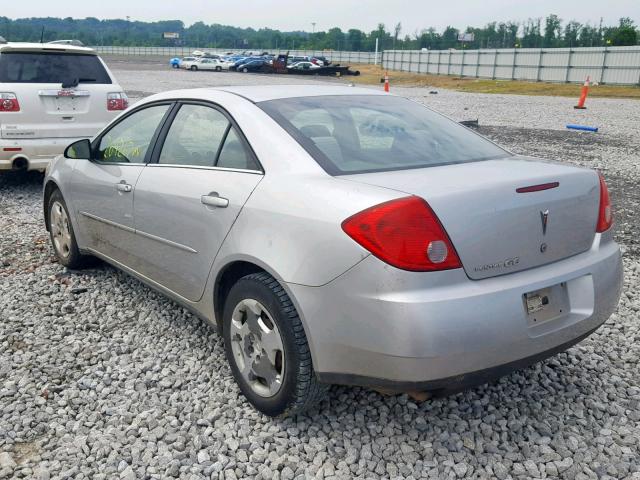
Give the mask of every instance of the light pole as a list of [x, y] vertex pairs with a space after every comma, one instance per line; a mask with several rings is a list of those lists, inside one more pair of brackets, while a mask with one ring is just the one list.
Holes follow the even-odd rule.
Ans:
[[314, 38], [316, 22], [311, 22], [312, 28], [312, 41], [311, 43], [312, 49], [313, 51], [315, 46], [315, 42]]

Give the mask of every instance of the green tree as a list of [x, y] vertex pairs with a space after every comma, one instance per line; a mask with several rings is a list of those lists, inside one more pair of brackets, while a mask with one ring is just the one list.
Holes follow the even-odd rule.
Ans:
[[569, 47], [573, 47], [580, 46], [578, 39], [581, 31], [583, 27], [579, 22], [575, 21], [571, 21], [566, 24], [564, 31], [564, 45]]
[[560, 41], [561, 29], [562, 20], [555, 14], [551, 14], [545, 18], [545, 31], [543, 41], [543, 47], [555, 47], [559, 46]]
[[617, 27], [610, 27], [605, 29], [604, 39], [606, 43], [615, 46], [623, 46], [636, 45], [638, 42], [638, 33], [632, 19], [628, 17], [621, 18]]
[[[541, 18], [536, 19], [528, 19], [523, 28], [523, 35], [521, 39], [521, 46], [527, 48], [531, 48], [542, 47], [543, 39], [541, 35]], [[515, 46], [515, 41], [513, 45], [509, 46]]]

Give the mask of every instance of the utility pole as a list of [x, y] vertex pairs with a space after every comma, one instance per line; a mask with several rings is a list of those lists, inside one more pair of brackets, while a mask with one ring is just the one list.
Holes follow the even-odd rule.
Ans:
[[312, 38], [311, 45], [313, 51], [315, 46], [315, 41], [314, 37], [315, 31], [316, 22], [314, 21], [315, 22], [311, 22], [312, 28]]

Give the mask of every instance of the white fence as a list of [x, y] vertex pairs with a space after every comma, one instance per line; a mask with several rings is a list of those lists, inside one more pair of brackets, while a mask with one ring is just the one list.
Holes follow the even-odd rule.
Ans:
[[466, 50], [436, 50], [430, 51], [388, 50], [384, 51], [382, 61], [383, 67], [387, 69], [419, 73], [440, 74], [482, 78], [558, 82], [583, 82], [588, 75], [592, 81], [611, 84], [640, 84], [640, 46], [624, 47], [528, 49]]
[[[234, 49], [220, 49], [188, 47], [139, 47], [117, 46], [96, 46], [91, 47], [101, 54], [106, 55], [124, 55], [173, 57], [178, 56], [188, 56], [195, 50], [200, 50], [212, 53], [216, 53], [220, 54], [234, 51]], [[375, 52], [335, 51], [309, 50], [275, 50], [269, 49], [268, 52], [276, 54], [289, 52], [290, 55], [299, 56], [324, 56], [333, 62], [344, 63], [356, 63], [373, 64], [375, 60]], [[379, 60], [382, 54], [378, 54]]]
[[[325, 56], [334, 63], [351, 64], [359, 63], [370, 64], [382, 62], [382, 66], [387, 69], [419, 73], [439, 74], [494, 79], [582, 83], [588, 75], [595, 82], [613, 84], [640, 85], [640, 46], [623, 47], [603, 47], [581, 48], [468, 50], [387, 50], [377, 56], [374, 52], [295, 50], [269, 50], [270, 54], [287, 53], [297, 56]], [[95, 50], [104, 55], [125, 55], [174, 57], [190, 55], [197, 47], [151, 47], [95, 46]], [[228, 53], [230, 49], [200, 49], [213, 53]]]

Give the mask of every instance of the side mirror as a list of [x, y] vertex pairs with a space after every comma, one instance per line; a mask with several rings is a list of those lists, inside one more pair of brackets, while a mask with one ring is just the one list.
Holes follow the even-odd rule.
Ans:
[[64, 157], [70, 159], [82, 159], [91, 160], [91, 145], [89, 139], [83, 139], [75, 142], [70, 145], [65, 149], [64, 153]]

